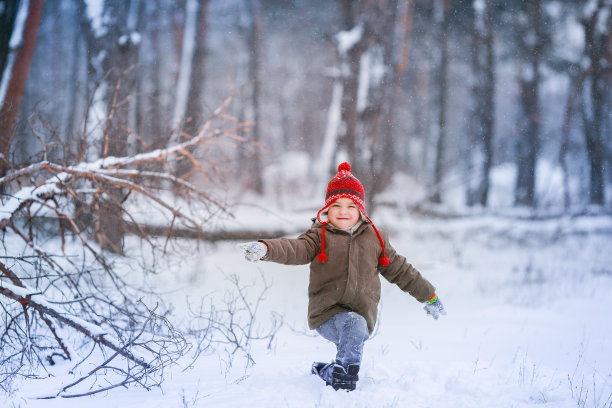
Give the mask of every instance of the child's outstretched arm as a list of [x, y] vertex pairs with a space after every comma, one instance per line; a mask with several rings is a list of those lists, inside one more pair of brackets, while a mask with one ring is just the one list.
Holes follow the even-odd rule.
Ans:
[[293, 239], [283, 238], [267, 239], [239, 244], [239, 246], [244, 252], [245, 258], [250, 261], [264, 260], [289, 265], [297, 265], [310, 263], [316, 255], [320, 242], [321, 228], [311, 228], [310, 230]]

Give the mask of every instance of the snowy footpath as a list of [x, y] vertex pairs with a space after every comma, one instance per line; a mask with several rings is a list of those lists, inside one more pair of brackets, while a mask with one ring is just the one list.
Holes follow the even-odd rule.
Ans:
[[[124, 407], [253, 407], [408, 407], [412, 408], [517, 407], [575, 407], [612, 408], [612, 217], [583, 217], [534, 221], [489, 216], [448, 219], [401, 217], [391, 211], [375, 215], [377, 227], [391, 231], [391, 244], [433, 283], [449, 314], [436, 321], [427, 316], [418, 302], [384, 280], [379, 322], [375, 334], [366, 344], [358, 389], [353, 392], [335, 391], [309, 372], [312, 361], [331, 361], [335, 348], [306, 327], [308, 267], [245, 262], [234, 242], [201, 245], [182, 265], [161, 275], [158, 282], [180, 315], [185, 300], [222, 292], [230, 286], [224, 275], [237, 274], [243, 283], [261, 285], [260, 272], [272, 285], [260, 308], [257, 327], [264, 332], [270, 324], [271, 311], [283, 315], [283, 325], [272, 342], [253, 341], [250, 364], [239, 352], [231, 362], [228, 353], [205, 353], [188, 369], [190, 360], [168, 372], [162, 387], [147, 391], [138, 388], [116, 389], [102, 395], [73, 399], [38, 400], [33, 397], [45, 392], [45, 381], [24, 382], [13, 398], [0, 397], [0, 407]], [[62, 381], [62, 366], [54, 368], [56, 385]]]

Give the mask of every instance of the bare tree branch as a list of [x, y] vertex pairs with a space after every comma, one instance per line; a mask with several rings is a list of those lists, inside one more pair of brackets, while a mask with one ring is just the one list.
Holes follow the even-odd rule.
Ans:
[[[244, 142], [232, 129], [243, 127], [224, 113], [232, 97], [216, 110], [197, 135], [177, 144], [125, 157], [104, 157], [90, 162], [62, 163], [54, 161], [45, 142], [49, 138], [35, 130], [43, 146], [43, 161], [20, 168], [9, 163], [10, 172], [0, 178], [0, 225], [10, 245], [4, 245], [0, 268], [0, 376], [7, 390], [16, 376], [34, 376], [57, 356], [67, 359], [80, 359], [75, 368], [83, 362], [101, 361], [78, 378], [48, 398], [84, 396], [131, 384], [148, 388], [161, 384], [165, 368], [177, 361], [190, 347], [181, 332], [173, 328], [164, 311], [159, 313], [144, 304], [157, 301], [158, 295], [138, 284], [133, 284], [126, 267], [142, 268], [135, 272], [144, 275], [155, 268], [157, 251], [162, 249], [152, 230], [138, 225], [143, 216], [150, 217], [151, 210], [160, 213], [158, 225], [166, 238], [162, 248], [165, 252], [175, 229], [193, 231], [203, 238], [211, 235], [204, 230], [205, 222], [218, 213], [230, 214], [225, 205], [199, 186], [172, 173], [174, 160], [190, 160], [196, 172], [211, 179], [218, 170], [213, 151]], [[147, 267], [138, 266], [104, 228], [109, 211], [121, 220], [120, 228], [136, 232], [139, 238], [148, 244], [152, 258], [142, 260]], [[82, 342], [95, 345], [86, 356], [74, 346], [72, 332], [82, 334]], [[81, 144], [79, 153], [69, 156], [74, 159], [87, 157], [86, 146]], [[198, 346], [202, 352], [211, 342], [200, 341]], [[41, 118], [43, 131], [52, 131]]]

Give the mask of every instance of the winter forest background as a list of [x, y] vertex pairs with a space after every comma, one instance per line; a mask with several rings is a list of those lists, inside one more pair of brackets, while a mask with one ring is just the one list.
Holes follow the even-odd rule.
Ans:
[[[270, 402], [266, 385], [296, 377], [286, 361], [305, 366], [300, 382], [290, 380], [281, 406], [334, 406], [339, 395], [328, 395], [307, 375], [308, 365], [282, 348], [320, 351], [302, 323], [307, 275], [287, 274], [281, 267], [245, 264], [234, 244], [267, 236], [296, 236], [322, 205], [325, 186], [341, 161], [350, 161], [354, 173], [366, 187], [369, 214], [378, 225], [392, 232], [393, 245], [413, 261], [447, 298], [458, 319], [433, 327], [414, 316], [411, 327], [439, 334], [425, 347], [391, 314], [372, 343], [383, 342], [366, 371], [362, 396], [349, 395], [354, 406], [403, 406], [436, 400], [440, 406], [612, 406], [609, 245], [612, 244], [612, 2], [610, 0], [0, 0], [0, 387], [11, 406], [41, 406], [52, 397], [115, 395], [118, 406], [142, 406], [143, 394], [132, 390], [166, 389], [161, 406], [235, 405], [248, 395]], [[384, 359], [400, 336], [424, 365], [457, 363], [444, 373], [373, 363]], [[478, 313], [477, 296], [505, 319], [503, 324]], [[474, 331], [451, 345], [440, 340], [471, 326]], [[175, 372], [192, 368], [200, 376], [196, 386]], [[388, 311], [404, 298], [388, 288]], [[540, 345], [527, 339], [550, 323]], [[498, 382], [504, 372], [518, 371], [518, 380]], [[500, 341], [514, 351], [500, 351], [489, 344]], [[535, 316], [513, 326], [514, 316]], [[480, 365], [489, 357], [486, 380]]]

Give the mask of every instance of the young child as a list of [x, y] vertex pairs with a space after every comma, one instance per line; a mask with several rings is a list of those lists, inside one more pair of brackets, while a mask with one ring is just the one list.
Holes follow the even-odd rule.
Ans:
[[324, 207], [319, 210], [310, 229], [295, 239], [268, 239], [242, 244], [246, 259], [251, 261], [262, 260], [291, 265], [310, 264], [308, 319], [309, 327], [337, 346], [336, 359], [330, 363], [314, 362], [311, 371], [335, 389], [355, 390], [357, 382], [364, 342], [369, 338], [376, 324], [378, 305], [381, 293], [380, 274], [425, 305], [424, 309], [436, 320], [440, 314], [446, 314], [442, 303], [435, 294], [435, 288], [402, 256], [396, 253], [389, 243], [387, 234], [378, 231], [365, 211], [365, 194], [362, 184], [350, 171], [349, 163], [342, 163], [338, 168], [338, 173], [328, 184]]

